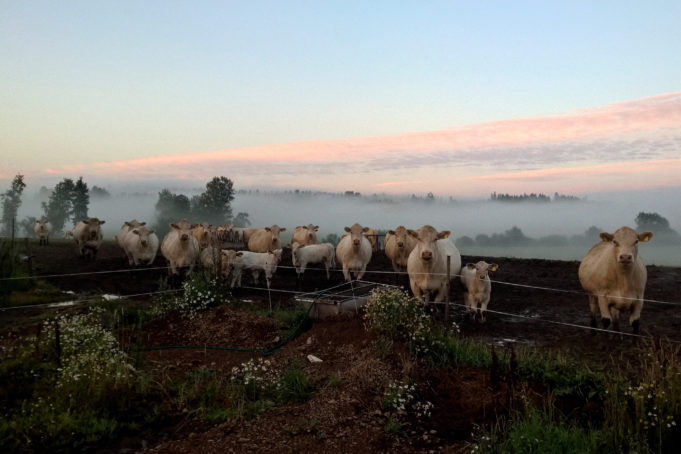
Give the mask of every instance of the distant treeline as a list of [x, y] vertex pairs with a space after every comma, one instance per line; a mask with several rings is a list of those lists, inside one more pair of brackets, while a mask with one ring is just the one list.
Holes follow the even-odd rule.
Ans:
[[[539, 238], [532, 238], [525, 235], [520, 228], [514, 226], [502, 233], [495, 233], [491, 235], [479, 234], [473, 238], [469, 236], [463, 236], [455, 240], [457, 247], [484, 246], [504, 247], [513, 246], [546, 246], [593, 245], [600, 241], [599, 234], [605, 230], [595, 226], [589, 227], [582, 235], [551, 235]], [[681, 245], [681, 235], [669, 226], [668, 220], [657, 213], [650, 213], [640, 212], [635, 219], [635, 227], [638, 232], [651, 231], [654, 235], [654, 245]]]
[[538, 202], [542, 203], [559, 202], [564, 202], [581, 201], [582, 199], [578, 197], [569, 195], [563, 195], [555, 192], [552, 200], [550, 196], [542, 193], [538, 194], [534, 193], [518, 195], [512, 194], [500, 194], [493, 192], [490, 197], [490, 201], [511, 202]]

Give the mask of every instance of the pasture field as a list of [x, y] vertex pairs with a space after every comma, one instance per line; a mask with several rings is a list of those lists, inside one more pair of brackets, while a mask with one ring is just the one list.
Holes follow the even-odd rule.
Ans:
[[[207, 278], [192, 278], [198, 296], [212, 290], [220, 302], [192, 314], [162, 309], [189, 289], [168, 286], [162, 257], [147, 269], [130, 270], [115, 243], [105, 240], [95, 262], [80, 261], [72, 242], [55, 240], [45, 247], [19, 242], [20, 253], [32, 256], [32, 274], [40, 277], [32, 288], [14, 291], [0, 313], [4, 423], [0, 427], [0, 446], [19, 452], [63, 451], [122, 452], [141, 450], [156, 452], [524, 452], [673, 452], [681, 438], [681, 388], [679, 346], [681, 342], [681, 268], [649, 266], [646, 299], [641, 317], [641, 337], [633, 337], [626, 319], [622, 323], [622, 334], [589, 330], [588, 302], [577, 280], [578, 262], [462, 255], [463, 264], [481, 259], [500, 264], [492, 276], [492, 295], [486, 324], [470, 321], [458, 305], [462, 303], [460, 284], [453, 285], [451, 316], [456, 326], [444, 325], [440, 307], [427, 313], [426, 331], [413, 338], [398, 320], [394, 332], [372, 324], [354, 311], [321, 321], [306, 320], [306, 307], [293, 299], [300, 292], [320, 291], [343, 283], [340, 269], [327, 282], [324, 270], [308, 270], [301, 284], [291, 266], [290, 249], [286, 249], [269, 293], [244, 278], [246, 288], [229, 290]], [[57, 315], [67, 327], [69, 318], [94, 307], [103, 327], [110, 330], [134, 373], [105, 372], [110, 388], [84, 392], [81, 385], [62, 385], [52, 368], [67, 369], [67, 343], [56, 348], [50, 325]], [[381, 251], [373, 256], [364, 281], [408, 288], [407, 275], [396, 275]], [[67, 401], [50, 394], [50, 385], [70, 388]], [[87, 304], [46, 308], [45, 303], [79, 299]], [[636, 390], [648, 389], [654, 398], [642, 401]], [[116, 300], [102, 295], [138, 295]], [[308, 354], [321, 358], [322, 363], [310, 363]]]

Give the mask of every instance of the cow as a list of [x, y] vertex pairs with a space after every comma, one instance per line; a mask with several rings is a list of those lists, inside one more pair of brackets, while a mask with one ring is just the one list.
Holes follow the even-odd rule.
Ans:
[[351, 281], [351, 272], [354, 272], [356, 279], [361, 279], [366, 272], [366, 268], [372, 256], [372, 248], [371, 244], [364, 234], [369, 228], [356, 223], [349, 227], [345, 226], [345, 231], [349, 233], [344, 235], [336, 248], [336, 257], [341, 264], [343, 269], [343, 274], [346, 282]]
[[407, 263], [409, 255], [416, 245], [416, 240], [407, 234], [407, 230], [404, 226], [400, 226], [393, 230], [389, 230], [386, 235], [384, 243], [384, 248], [386, 256], [391, 260], [394, 271], [397, 273], [405, 271], [407, 267]]
[[74, 228], [73, 235], [78, 249], [79, 255], [83, 258], [90, 258], [94, 260], [102, 241], [102, 234], [101, 227], [106, 221], [95, 218], [90, 218], [87, 220], [78, 222]]
[[413, 294], [418, 298], [427, 298], [434, 294], [433, 301], [440, 302], [444, 300], [448, 286], [447, 277], [447, 257], [450, 256], [450, 280], [459, 274], [461, 263], [460, 253], [454, 244], [447, 239], [451, 232], [447, 230], [439, 232], [430, 225], [425, 225], [417, 230], [407, 230], [408, 234], [418, 242], [408, 257], [407, 269]]
[[205, 222], [201, 224], [196, 224], [192, 227], [191, 232], [193, 236], [197, 239], [200, 249], [202, 250], [210, 246], [215, 246], [217, 239], [216, 232], [212, 225]]
[[638, 254], [638, 242], [649, 242], [653, 236], [652, 232], [639, 233], [628, 227], [624, 226], [612, 233], [603, 232], [599, 235], [602, 241], [592, 247], [581, 262], [579, 267], [578, 274], [581, 285], [588, 294], [591, 316], [591, 326], [595, 327], [597, 323], [596, 318], [599, 311], [603, 327], [608, 328], [612, 320], [613, 329], [619, 330], [619, 312], [625, 310], [630, 312], [629, 320], [634, 332], [638, 334], [644, 293], [647, 279], [647, 272], [644, 262]]
[[266, 227], [262, 229], [256, 229], [250, 236], [248, 242], [248, 247], [249, 251], [262, 253], [266, 252], [270, 252], [283, 248], [279, 236], [280, 232], [285, 232], [287, 228], [281, 228], [275, 224], [270, 227]]
[[123, 248], [128, 259], [129, 265], [138, 265], [142, 264], [151, 265], [154, 261], [158, 251], [159, 245], [159, 240], [153, 229], [148, 229], [145, 225], [140, 225], [127, 232], [124, 237]]
[[297, 243], [301, 246], [305, 246], [311, 244], [317, 244], [317, 232], [320, 227], [310, 224], [306, 226], [297, 226], [294, 230], [292, 236], [292, 243]]
[[292, 246], [292, 261], [299, 279], [302, 277], [308, 264], [323, 264], [326, 270], [327, 280], [330, 278], [329, 268], [335, 267], [335, 252], [334, 247], [331, 243], [313, 244], [302, 246], [295, 241]]
[[179, 222], [170, 224], [171, 229], [169, 233], [165, 235], [161, 245], [161, 252], [168, 262], [170, 275], [180, 275], [181, 268], [187, 268], [186, 275], [192, 272], [200, 253], [199, 244], [196, 238], [193, 236], [191, 231], [197, 224], [192, 225], [186, 219]]
[[222, 277], [227, 278], [230, 274], [233, 268], [234, 260], [235, 262], [237, 252], [235, 250], [223, 249], [221, 252], [221, 261], [220, 265], [221, 269], [220, 274]]
[[144, 226], [146, 225], [146, 222], [140, 222], [135, 219], [124, 222], [120, 229], [118, 234], [113, 237], [113, 240], [117, 242], [119, 246], [123, 249], [125, 249], [124, 242], [125, 244], [125, 238], [128, 233], [133, 229], [137, 227]]
[[372, 248], [372, 252], [376, 252], [379, 250], [378, 231], [372, 228], [368, 227], [366, 231], [364, 233], [365, 237], [369, 240], [370, 243]]
[[49, 245], [49, 236], [52, 231], [52, 224], [45, 219], [35, 220], [34, 231], [39, 240], [39, 245]]
[[469, 263], [461, 269], [461, 274], [460, 279], [464, 289], [464, 300], [468, 311], [474, 320], [479, 314], [479, 321], [484, 323], [486, 319], [486, 311], [490, 300], [491, 292], [491, 281], [489, 277], [489, 272], [498, 270], [498, 264], [489, 264], [484, 261], [480, 261], [474, 264]]
[[235, 284], [240, 287], [241, 285], [242, 274], [244, 270], [250, 270], [255, 284], [258, 284], [260, 272], [264, 271], [266, 280], [267, 288], [270, 288], [272, 276], [276, 270], [282, 254], [282, 249], [276, 249], [278, 250], [260, 253], [258, 252], [242, 251], [236, 252], [235, 257], [232, 263], [232, 278], [230, 286], [234, 288]]

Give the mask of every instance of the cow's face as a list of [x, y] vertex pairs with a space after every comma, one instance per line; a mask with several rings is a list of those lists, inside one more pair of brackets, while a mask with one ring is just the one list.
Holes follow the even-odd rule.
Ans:
[[407, 245], [408, 239], [408, 233], [406, 228], [400, 225], [396, 230], [390, 231], [395, 237], [395, 244], [399, 249], [403, 249]]
[[490, 271], [495, 271], [499, 268], [497, 264], [489, 264], [484, 261], [480, 261], [475, 264], [469, 263], [466, 266], [468, 270], [474, 270], [476, 278], [480, 280], [485, 280], [488, 276]]
[[632, 265], [637, 259], [639, 241], [648, 242], [653, 236], [653, 232], [648, 232], [638, 233], [634, 230], [625, 226], [619, 229], [612, 234], [604, 232], [599, 235], [603, 241], [608, 242], [613, 246], [615, 253], [615, 257], [618, 263], [625, 266]]
[[438, 233], [432, 226], [426, 225], [416, 231], [412, 230], [407, 231], [409, 236], [417, 240], [417, 248], [418, 248], [421, 260], [429, 263], [437, 253], [437, 240], [446, 238], [450, 235], [450, 231], [446, 230]]
[[354, 247], [358, 248], [361, 244], [362, 239], [364, 235], [369, 229], [368, 227], [362, 227], [360, 224], [356, 223], [349, 227], [345, 227], [345, 231], [349, 233], [351, 238], [351, 243]]

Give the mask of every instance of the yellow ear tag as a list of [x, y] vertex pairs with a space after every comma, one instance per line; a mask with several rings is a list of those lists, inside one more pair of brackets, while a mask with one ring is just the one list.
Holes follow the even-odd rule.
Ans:
[[648, 242], [650, 238], [648, 237], [650, 236], [645, 236], [642, 241], [644, 242]]
[[447, 239], [449, 236], [449, 234], [446, 234], [444, 237], [444, 239]]
[[492, 270], [490, 271], [495, 271], [497, 270], [497, 266], [494, 266], [490, 268]]

